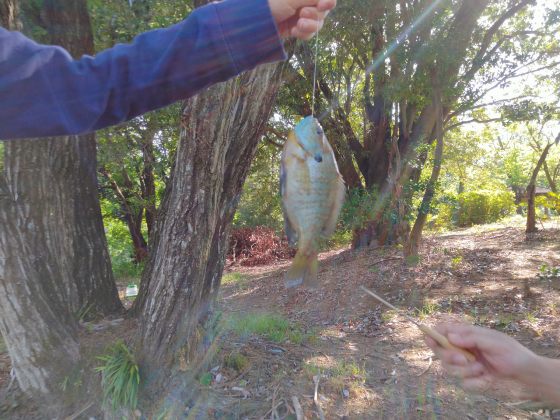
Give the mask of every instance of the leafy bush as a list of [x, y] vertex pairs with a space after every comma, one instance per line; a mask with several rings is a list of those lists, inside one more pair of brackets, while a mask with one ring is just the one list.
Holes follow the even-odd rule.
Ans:
[[457, 194], [446, 194], [438, 197], [435, 214], [432, 218], [430, 223], [432, 227], [439, 228], [466, 227], [478, 224], [493, 223], [513, 213], [515, 209], [514, 196], [512, 192], [506, 191], [473, 191]]
[[376, 210], [375, 205], [377, 201], [378, 195], [377, 191], [370, 191], [358, 188], [356, 188], [349, 191], [348, 195], [343, 207], [340, 218], [342, 226], [344, 230], [351, 231], [365, 227], [369, 221], [370, 221], [374, 218]]
[[457, 225], [462, 227], [477, 224], [492, 223], [512, 213], [515, 208], [513, 193], [508, 191], [474, 191], [459, 194], [457, 198], [458, 206], [457, 221]]
[[102, 384], [104, 403], [111, 406], [115, 410], [122, 408], [128, 408], [132, 409], [136, 408], [138, 400], [138, 388], [140, 381], [139, 369], [137, 364], [133, 355], [124, 342], [120, 341], [109, 348], [107, 354], [98, 357], [104, 364], [95, 370], [102, 373]]
[[[560, 214], [560, 195], [552, 192], [547, 193], [549, 194], [535, 197], [535, 204], [538, 209], [543, 209], [544, 211], [549, 213], [552, 212], [556, 214]], [[542, 217], [544, 215], [538, 214]], [[550, 214], [545, 214], [546, 215]]]

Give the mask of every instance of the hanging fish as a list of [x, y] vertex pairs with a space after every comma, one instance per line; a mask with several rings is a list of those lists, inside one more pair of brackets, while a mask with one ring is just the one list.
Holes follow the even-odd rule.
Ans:
[[317, 119], [309, 115], [301, 121], [289, 135], [282, 152], [280, 174], [280, 189], [282, 200], [282, 207], [285, 223], [285, 231], [291, 245], [298, 244], [298, 250], [293, 262], [286, 275], [285, 282], [287, 288], [296, 287], [303, 283], [307, 288], [315, 288], [317, 284], [318, 262], [317, 257], [319, 239], [329, 237], [335, 230], [339, 214], [344, 201], [345, 189], [343, 180], [339, 172], [333, 151]]

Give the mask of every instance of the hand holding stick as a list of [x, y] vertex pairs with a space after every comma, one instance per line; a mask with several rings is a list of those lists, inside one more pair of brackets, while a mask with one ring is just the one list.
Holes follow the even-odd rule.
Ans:
[[[430, 337], [435, 341], [442, 347], [446, 349], [452, 349], [457, 351], [461, 353], [466, 357], [468, 361], [472, 362], [476, 360], [476, 357], [470, 352], [462, 348], [452, 345], [447, 338], [434, 329], [426, 325], [420, 323], [415, 320], [408, 315], [404, 314], [405, 318], [410, 322], [417, 326], [424, 334]], [[379, 296], [370, 290], [361, 285], [362, 290], [370, 295], [380, 302], [392, 309], [402, 313], [402, 310], [389, 303]]]

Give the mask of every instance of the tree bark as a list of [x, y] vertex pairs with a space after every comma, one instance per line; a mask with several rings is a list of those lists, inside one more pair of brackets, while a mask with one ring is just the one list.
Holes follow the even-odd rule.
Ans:
[[[118, 311], [122, 308], [112, 276], [97, 194], [95, 141], [93, 136], [35, 140], [15, 140], [4, 143], [4, 165], [0, 180], [0, 330], [6, 342], [19, 386], [42, 404], [49, 416], [59, 415], [65, 407], [72, 407], [64, 398], [62, 386], [63, 379], [75, 376], [80, 356], [77, 334], [77, 313], [94, 312], [106, 313]], [[93, 45], [85, 1], [76, 0], [62, 5], [47, 1], [42, 12], [52, 42], [68, 46], [74, 54], [92, 52]]]
[[19, 18], [19, 0], [0, 0], [0, 22], [1, 26], [7, 29], [12, 30], [21, 30], [21, 22]]
[[553, 193], [557, 193], [558, 191], [555, 180], [550, 171], [547, 164], [546, 159], [543, 163], [543, 168], [550, 188]]
[[554, 145], [560, 143], [560, 134], [558, 134], [554, 142], [548, 143], [543, 150], [535, 167], [526, 190], [528, 207], [526, 229], [526, 233], [532, 233], [537, 231], [536, 222], [535, 197], [536, 182], [538, 174], [541, 168], [545, 162], [550, 149]]
[[436, 148], [434, 154], [434, 160], [432, 172], [424, 193], [423, 199], [418, 211], [417, 217], [410, 234], [407, 243], [404, 248], [404, 252], [405, 256], [417, 256], [423, 229], [430, 211], [431, 204], [436, 191], [437, 182], [439, 178], [441, 167], [444, 143], [443, 121], [443, 117], [441, 101], [441, 94], [438, 88], [435, 93], [435, 100], [437, 117], [436, 122], [436, 135], [437, 139]]
[[134, 308], [140, 312], [139, 346], [143, 372], [150, 384], [150, 393], [164, 389], [164, 385], [186, 376], [175, 374], [188, 368], [201, 354], [202, 337], [201, 333], [211, 311], [219, 286], [228, 245], [229, 230], [249, 167], [257, 145], [264, 131], [280, 82], [282, 65], [275, 64], [263, 66], [236, 79], [215, 86], [187, 101], [183, 111], [181, 137], [171, 181], [159, 210], [149, 263], [142, 280], [140, 293]]
[[[5, 146], [6, 170], [28, 169], [35, 172], [36, 178], [11, 178], [18, 181], [27, 180], [28, 184], [17, 182], [12, 185], [12, 190], [16, 197], [24, 190], [29, 205], [41, 207], [41, 203], [52, 203], [51, 212], [45, 215], [40, 222], [49, 234], [60, 236], [63, 247], [52, 254], [57, 256], [53, 264], [62, 264], [65, 276], [58, 278], [69, 292], [66, 301], [70, 311], [75, 312], [90, 306], [91, 313], [97, 312], [103, 314], [114, 313], [122, 310], [112, 273], [98, 197], [96, 145], [94, 134], [79, 137], [73, 136], [35, 140], [23, 140], [7, 142]], [[86, 2], [82, 0], [72, 0], [60, 4], [53, 0], [44, 1], [40, 15], [42, 27], [47, 31], [47, 41], [65, 47], [74, 56], [93, 53], [93, 37]], [[47, 236], [42, 247], [47, 248], [52, 245]], [[42, 188], [41, 182], [51, 183], [52, 188]]]

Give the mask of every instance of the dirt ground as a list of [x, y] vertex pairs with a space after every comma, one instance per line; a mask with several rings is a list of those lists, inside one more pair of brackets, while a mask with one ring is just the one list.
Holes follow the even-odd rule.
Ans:
[[[283, 343], [279, 346], [255, 337], [242, 340], [226, 336], [223, 340], [223, 352], [238, 351], [250, 360], [250, 368], [228, 386], [212, 385], [213, 392], [221, 393], [222, 410], [216, 410], [215, 417], [246, 418], [270, 418], [274, 407], [280, 418], [294, 412], [293, 396], [297, 398], [308, 418], [321, 418], [314, 402], [314, 377], [319, 375], [318, 400], [325, 418], [371, 419], [416, 418], [469, 419], [560, 418], [560, 412], [526, 410], [523, 405], [511, 405], [520, 399], [514, 390], [489, 391], [483, 395], [468, 394], [443, 373], [439, 363], [424, 344], [421, 333], [401, 315], [381, 306], [361, 291], [360, 286], [370, 288], [428, 325], [445, 318], [466, 319], [477, 324], [498, 329], [510, 334], [541, 355], [560, 358], [560, 291], [537, 277], [540, 266], [560, 266], [560, 230], [554, 225], [528, 238], [520, 227], [476, 228], [425, 238], [419, 262], [404, 261], [398, 248], [330, 251], [320, 256], [320, 280], [323, 288], [315, 292], [301, 291], [289, 296], [283, 287], [283, 276], [288, 263], [253, 268], [231, 267], [242, 280], [223, 285], [220, 304], [226, 318], [234, 314], [253, 312], [279, 313], [306, 331], [313, 331], [314, 340], [300, 344]], [[242, 391], [231, 392], [235, 383]], [[235, 398], [229, 407], [227, 401]]]
[[[560, 418], [560, 412], [514, 404], [519, 399], [514, 390], [487, 391], [482, 395], [468, 394], [452, 379], [445, 376], [437, 360], [433, 360], [431, 351], [424, 345], [421, 333], [400, 314], [381, 306], [359, 289], [362, 285], [373, 290], [420, 321], [430, 324], [446, 318], [461, 318], [508, 333], [541, 355], [560, 358], [560, 278], [550, 283], [536, 276], [541, 266], [560, 266], [560, 230], [555, 223], [527, 239], [522, 227], [487, 226], [425, 237], [419, 261], [404, 261], [400, 248], [392, 247], [358, 250], [342, 249], [321, 254], [319, 276], [322, 287], [317, 291], [300, 291], [288, 295], [283, 284], [283, 275], [290, 262], [258, 267], [228, 267], [230, 281], [225, 281], [220, 292], [218, 307], [224, 322], [246, 314], [279, 314], [300, 332], [300, 339], [275, 342], [258, 335], [241, 335], [225, 328], [218, 340], [218, 351], [194, 401], [184, 418], [222, 418], [226, 419], [295, 418], [298, 402], [307, 419], [321, 418], [321, 410], [325, 419], [493, 419]], [[10, 380], [9, 358], [0, 342], [0, 397]], [[244, 363], [231, 363], [232, 355], [241, 355]], [[314, 401], [315, 382], [318, 378], [317, 405]]]

